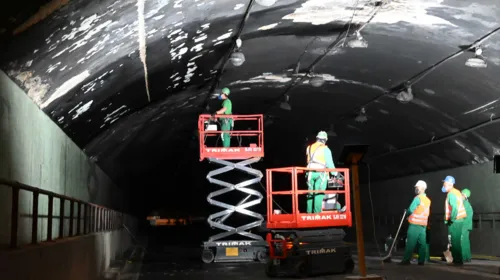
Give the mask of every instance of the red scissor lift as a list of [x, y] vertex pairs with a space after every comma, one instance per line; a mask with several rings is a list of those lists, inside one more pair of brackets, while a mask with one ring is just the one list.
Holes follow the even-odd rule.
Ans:
[[[313, 169], [298, 167], [288, 167], [284, 168], [267, 169], [266, 173], [267, 185], [267, 227], [269, 231], [266, 240], [269, 246], [269, 258], [266, 268], [266, 274], [272, 278], [284, 274], [304, 277], [315, 274], [334, 273], [350, 273], [354, 268], [350, 247], [343, 242], [345, 234], [342, 228], [352, 226], [349, 170], [345, 168], [329, 169]], [[337, 194], [337, 197], [344, 195], [346, 205], [340, 210], [324, 210], [320, 213], [299, 213], [299, 197], [310, 193]], [[343, 175], [343, 179], [335, 179], [329, 183], [327, 190], [323, 191], [309, 191], [306, 186], [299, 188], [299, 175], [304, 176], [308, 171], [325, 172], [331, 172], [335, 171]], [[291, 187], [286, 190], [277, 190], [273, 184], [273, 176], [277, 173], [283, 173], [290, 174]], [[291, 196], [291, 213], [281, 213], [281, 209], [274, 209], [274, 199], [278, 196]]]
[[[261, 171], [251, 168], [251, 164], [260, 161], [264, 154], [263, 115], [200, 115], [198, 123], [200, 152], [200, 162], [206, 158], [209, 162], [224, 166], [208, 173], [207, 178], [209, 182], [223, 188], [210, 193], [206, 198], [210, 204], [224, 209], [209, 216], [207, 221], [211, 227], [219, 229], [223, 232], [211, 236], [203, 245], [202, 259], [204, 263], [219, 262], [228, 262], [263, 261], [266, 257], [267, 243], [262, 236], [249, 232], [250, 229], [261, 226], [264, 220], [263, 215], [247, 209], [262, 202], [263, 196], [260, 192], [249, 187], [260, 182], [263, 176]], [[238, 170], [254, 177], [236, 184], [223, 181], [213, 177], [233, 170]], [[214, 198], [232, 191], [241, 191], [245, 197], [235, 205], [231, 205], [226, 202], [219, 201]], [[255, 220], [244, 225], [234, 227], [224, 223], [235, 212]], [[234, 129], [230, 131], [222, 131], [218, 129], [218, 123], [225, 118], [231, 119], [234, 123]], [[230, 133], [232, 145], [228, 147], [220, 147], [217, 142], [222, 133]], [[227, 239], [233, 235], [238, 235], [245, 240]], [[229, 160], [240, 160], [238, 163]]]

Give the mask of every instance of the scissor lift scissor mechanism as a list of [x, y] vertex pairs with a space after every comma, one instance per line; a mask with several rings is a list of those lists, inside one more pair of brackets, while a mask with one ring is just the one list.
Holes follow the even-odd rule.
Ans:
[[[207, 221], [212, 228], [216, 228], [224, 231], [210, 237], [203, 245], [202, 259], [205, 263], [218, 262], [240, 262], [257, 260], [262, 261], [266, 258], [266, 250], [267, 242], [260, 236], [248, 231], [261, 225], [264, 219], [262, 215], [248, 209], [261, 203], [263, 195], [259, 192], [249, 187], [260, 182], [263, 176], [261, 171], [251, 168], [251, 164], [258, 162], [264, 156], [263, 135], [263, 115], [220, 115], [215, 118], [231, 118], [236, 124], [250, 120], [257, 129], [240, 131], [236, 130], [230, 131], [231, 137], [251, 137], [256, 138], [256, 143], [252, 143], [245, 147], [213, 147], [207, 146], [206, 139], [210, 136], [218, 136], [225, 131], [219, 131], [211, 124], [213, 117], [209, 115], [200, 115], [198, 124], [200, 145], [200, 161], [206, 159], [223, 167], [208, 172], [207, 179], [211, 183], [223, 188], [212, 192], [207, 196], [208, 203], [224, 209], [209, 216]], [[254, 178], [233, 184], [214, 177], [234, 170], [243, 172]], [[245, 197], [235, 205], [230, 204], [214, 199], [232, 191], [238, 191], [244, 193]], [[243, 225], [234, 227], [224, 223], [234, 212], [250, 217], [253, 221]], [[236, 235], [243, 236], [246, 240], [227, 240], [227, 238]], [[229, 160], [240, 160], [240, 162], [233, 162]]]

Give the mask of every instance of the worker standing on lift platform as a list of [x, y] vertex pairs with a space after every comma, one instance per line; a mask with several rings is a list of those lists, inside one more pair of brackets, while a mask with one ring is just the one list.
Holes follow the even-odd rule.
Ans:
[[[222, 115], [220, 114], [231, 115], [232, 113], [232, 103], [228, 96], [230, 94], [230, 90], [226, 87], [222, 89], [221, 93], [218, 98], [219, 100], [223, 100], [222, 104], [222, 108], [217, 111], [214, 115]], [[220, 118], [221, 124], [221, 130], [224, 131], [231, 131], [234, 125], [233, 119], [229, 118]], [[230, 147], [230, 133], [222, 133], [223, 148], [224, 147]]]
[[[331, 151], [325, 144], [328, 139], [326, 131], [320, 131], [316, 137], [316, 142], [313, 144], [308, 146], [306, 150], [307, 160], [307, 168], [318, 169], [335, 168]], [[322, 191], [326, 190], [329, 178], [328, 172], [324, 172], [308, 171], [306, 174], [308, 190], [318, 190]], [[307, 213], [320, 213], [322, 210], [324, 193], [309, 193], [307, 196]], [[331, 175], [337, 176], [337, 172], [331, 172]]]
[[467, 216], [464, 222], [462, 232], [462, 254], [464, 262], [471, 262], [472, 255], [471, 254], [470, 236], [470, 232], [473, 228], [473, 209], [468, 199], [469, 199], [471, 193], [469, 189], [463, 189], [461, 193], [463, 196], [464, 206]]
[[453, 176], [447, 176], [443, 182], [442, 192], [447, 194], [445, 202], [445, 224], [448, 225], [448, 231], [451, 238], [451, 251], [453, 259], [453, 264], [459, 266], [463, 265], [462, 252], [462, 232], [464, 221], [467, 216], [463, 201], [462, 195], [458, 189], [454, 188], [455, 180]]
[[417, 245], [419, 249], [418, 265], [424, 265], [426, 258], [426, 254], [427, 248], [426, 243], [426, 229], [430, 212], [431, 201], [426, 195], [425, 190], [426, 192], [427, 185], [425, 181], [419, 180], [415, 185], [415, 191], [416, 195], [411, 204], [407, 212], [409, 216], [408, 220], [409, 224], [407, 236], [407, 242], [403, 259], [400, 264], [402, 265], [406, 265], [410, 264], [410, 260]]

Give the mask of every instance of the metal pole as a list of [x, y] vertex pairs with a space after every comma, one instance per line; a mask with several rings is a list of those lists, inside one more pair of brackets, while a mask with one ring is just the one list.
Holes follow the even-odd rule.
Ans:
[[358, 259], [358, 264], [360, 273], [362, 277], [366, 277], [365, 251], [364, 244], [363, 230], [362, 219], [360, 195], [359, 175], [359, 171], [358, 162], [361, 156], [359, 155], [353, 155], [352, 158], [351, 169], [353, 185], [353, 192], [355, 211], [355, 222], [357, 239]]

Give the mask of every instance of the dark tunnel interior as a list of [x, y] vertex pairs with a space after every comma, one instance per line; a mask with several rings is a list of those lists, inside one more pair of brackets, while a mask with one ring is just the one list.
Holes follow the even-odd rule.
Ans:
[[[1, 9], [1, 68], [33, 101], [56, 124], [133, 200], [127, 211], [144, 217], [154, 212], [172, 216], [204, 216], [211, 211], [205, 196], [214, 189], [205, 176], [215, 165], [199, 160], [198, 115], [214, 113], [222, 104], [216, 97], [224, 87], [230, 88], [234, 115], [264, 114], [265, 154], [262, 161], [252, 166], [265, 173], [266, 168], [306, 165], [305, 147], [314, 142], [318, 131], [327, 131], [335, 163], [340, 166], [338, 158], [345, 145], [370, 145], [361, 167], [361, 184], [487, 162], [499, 153], [500, 75], [500, 10], [494, 0], [398, 1], [361, 0], [357, 1], [280, 0], [271, 6], [258, 5], [259, 1], [218, 0], [168, 1], [121, 0], [117, 1], [38, 1], [14, 1], [9, 9]], [[244, 64], [234, 66], [233, 53], [244, 54]], [[256, 189], [264, 193], [266, 181], [264, 177]], [[228, 180], [242, 180], [241, 175], [233, 175]], [[260, 204], [258, 211], [265, 213], [266, 205]], [[232, 138], [232, 145], [238, 145], [238, 139]]]

